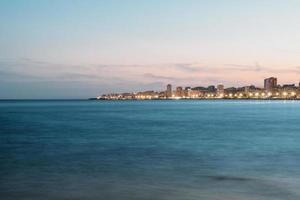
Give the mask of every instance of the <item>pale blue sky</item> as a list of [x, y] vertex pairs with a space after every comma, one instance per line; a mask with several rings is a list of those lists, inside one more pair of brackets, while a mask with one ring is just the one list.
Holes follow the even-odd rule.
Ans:
[[269, 76], [278, 76], [280, 82], [297, 83], [300, 77], [300, 1], [296, 0], [215, 0], [210, 1], [172, 0], [118, 0], [97, 1], [85, 0], [78, 1], [50, 0], [0, 0], [0, 98], [83, 98], [97, 95], [104, 92], [117, 92], [150, 89], [158, 90], [168, 83], [197, 86], [222, 83], [226, 86], [250, 84], [262, 85], [262, 78]]

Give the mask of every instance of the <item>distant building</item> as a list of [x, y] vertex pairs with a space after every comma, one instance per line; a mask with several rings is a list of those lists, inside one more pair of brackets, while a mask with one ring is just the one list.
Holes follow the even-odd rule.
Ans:
[[191, 89], [191, 87], [185, 87], [184, 91], [183, 92], [183, 96], [185, 97], [189, 97], [189, 92]]
[[197, 87], [190, 88], [193, 90], [206, 91], [208, 89], [206, 88], [201, 86], [197, 86]]
[[209, 86], [207, 88], [208, 92], [215, 92], [216, 90], [216, 89], [214, 85]]
[[260, 91], [260, 88], [255, 87], [257, 86], [251, 85], [249, 86], [245, 86], [241, 88], [243, 88], [242, 92], [247, 96], [249, 96], [247, 97], [254, 95], [252, 94], [258, 91]]
[[250, 86], [245, 86], [244, 88], [244, 92], [247, 94], [251, 93], [250, 92]]
[[196, 90], [192, 89], [188, 91], [188, 97], [193, 98], [199, 98], [202, 94], [202, 93], [200, 90]]
[[172, 85], [170, 84], [167, 85], [166, 96], [167, 98], [171, 98], [172, 96]]
[[218, 85], [217, 86], [217, 94], [220, 95], [224, 95], [224, 85], [220, 84]]
[[281, 87], [283, 91], [290, 92], [295, 91], [297, 88], [295, 84], [283, 84], [285, 85], [281, 85], [283, 86]]
[[271, 77], [264, 80], [264, 89], [267, 91], [273, 91], [277, 86], [277, 78], [273, 77]]
[[183, 91], [182, 87], [177, 87], [176, 90], [176, 97], [182, 97], [183, 95]]
[[135, 99], [140, 100], [163, 99], [178, 99], [182, 98], [193, 99], [216, 99], [220, 98], [231, 99], [239, 99], [243, 98], [252, 99], [300, 99], [300, 84], [285, 84], [281, 85], [277, 84], [277, 78], [271, 77], [264, 80], [264, 88], [260, 88], [253, 85], [240, 87], [236, 87], [224, 88], [224, 85], [220, 84], [216, 86], [213, 85], [206, 87], [199, 86], [191, 88], [192, 87], [177, 87], [174, 91], [171, 84], [167, 84], [166, 90], [160, 91], [144, 91], [128, 93], [116, 93], [104, 94], [95, 98], [101, 100], [116, 100]]
[[237, 88], [233, 87], [229, 87], [231, 88], [227, 88], [225, 89], [226, 93], [236, 93], [237, 92]]
[[294, 84], [286, 84], [282, 85], [283, 90], [284, 89], [287, 88], [292, 88], [292, 89], [296, 88], [296, 85]]

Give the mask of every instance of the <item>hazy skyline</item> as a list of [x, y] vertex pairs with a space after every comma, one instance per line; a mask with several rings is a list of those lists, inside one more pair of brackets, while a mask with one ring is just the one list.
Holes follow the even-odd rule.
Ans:
[[222, 83], [226, 86], [255, 84], [262, 87], [264, 77], [277, 76], [280, 83], [297, 83], [300, 79], [300, 1], [293, 0], [213, 1], [152, 0], [148, 1], [110, 0], [105, 1], [27, 0], [0, 0], [0, 98], [85, 98], [104, 93], [152, 89], [161, 90], [168, 83], [185, 86], [209, 85]]

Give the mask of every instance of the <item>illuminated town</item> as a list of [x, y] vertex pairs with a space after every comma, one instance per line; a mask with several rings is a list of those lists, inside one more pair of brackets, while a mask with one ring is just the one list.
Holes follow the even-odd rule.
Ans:
[[277, 78], [271, 77], [264, 80], [264, 88], [260, 88], [253, 85], [241, 87], [233, 87], [225, 88], [224, 85], [220, 84], [216, 86], [212, 85], [207, 87], [197, 86], [199, 87], [185, 87], [177, 86], [173, 91], [171, 83], [166, 86], [166, 90], [162, 91], [148, 91], [128, 93], [110, 94], [104, 94], [92, 99], [105, 100], [153, 100], [168, 99], [172, 100], [185, 99], [263, 99], [287, 99], [291, 100], [300, 99], [300, 81], [298, 85], [293, 84], [289, 84], [281, 85], [277, 84]]

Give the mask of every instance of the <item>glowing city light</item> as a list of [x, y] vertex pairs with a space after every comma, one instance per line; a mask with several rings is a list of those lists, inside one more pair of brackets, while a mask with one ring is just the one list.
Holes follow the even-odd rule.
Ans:
[[166, 90], [160, 91], [155, 91], [151, 90], [147, 91], [120, 93], [116, 93], [104, 94], [90, 99], [103, 100], [121, 100], [130, 99], [128, 100], [136, 99], [141, 100], [164, 99], [201, 99], [230, 98], [234, 99], [245, 98], [252, 99], [250, 98], [263, 99], [300, 99], [300, 82], [298, 87], [294, 84], [278, 85], [277, 82], [277, 78], [273, 77], [264, 80], [264, 88], [252, 86], [236, 87], [225, 88], [224, 85], [217, 85], [217, 87], [214, 86], [204, 87], [201, 86], [192, 88], [193, 87], [182, 87], [180, 86], [176, 87], [176, 90], [172, 90], [172, 85], [168, 83]]

